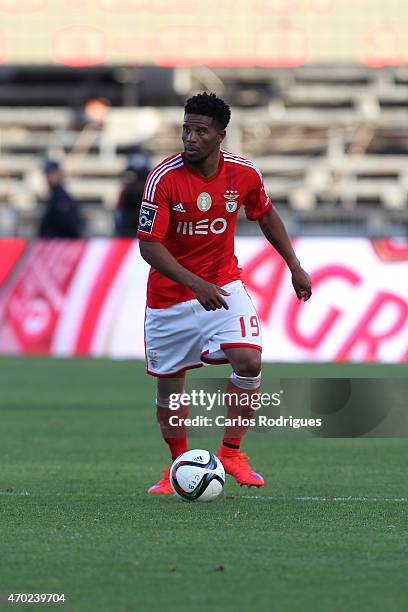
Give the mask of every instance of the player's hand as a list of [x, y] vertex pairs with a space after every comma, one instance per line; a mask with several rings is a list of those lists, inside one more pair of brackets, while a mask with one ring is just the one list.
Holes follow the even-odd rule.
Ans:
[[203, 280], [200, 280], [192, 289], [197, 299], [204, 309], [208, 311], [224, 308], [228, 311], [229, 306], [222, 296], [228, 296], [231, 294], [221, 287]]
[[311, 297], [312, 293], [312, 288], [310, 276], [308, 274], [303, 268], [299, 266], [292, 271], [292, 283], [295, 291], [298, 298], [307, 301]]

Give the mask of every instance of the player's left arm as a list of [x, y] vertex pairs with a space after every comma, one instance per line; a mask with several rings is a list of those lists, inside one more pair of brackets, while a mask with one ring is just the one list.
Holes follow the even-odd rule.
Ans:
[[277, 211], [272, 207], [257, 220], [265, 237], [279, 253], [288, 265], [292, 275], [292, 283], [298, 299], [308, 300], [311, 296], [312, 292], [311, 287], [311, 280], [308, 274], [302, 267], [295, 253], [283, 222]]

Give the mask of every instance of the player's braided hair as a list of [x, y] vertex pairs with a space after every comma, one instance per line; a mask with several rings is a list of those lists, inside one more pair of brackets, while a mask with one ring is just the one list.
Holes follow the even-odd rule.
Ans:
[[189, 98], [186, 103], [184, 109], [186, 114], [197, 114], [211, 117], [218, 123], [222, 130], [226, 128], [230, 120], [231, 114], [230, 108], [223, 100], [219, 98], [213, 93], [208, 94], [204, 92]]

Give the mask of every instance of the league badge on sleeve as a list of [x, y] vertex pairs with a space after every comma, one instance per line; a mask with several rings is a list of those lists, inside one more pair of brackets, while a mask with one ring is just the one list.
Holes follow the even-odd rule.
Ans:
[[138, 230], [147, 233], [152, 233], [154, 222], [156, 216], [157, 210], [143, 203], [140, 210], [139, 221], [139, 225]]
[[233, 213], [237, 210], [239, 193], [235, 190], [227, 190], [224, 195], [224, 197], [226, 201], [226, 208], [227, 212]]

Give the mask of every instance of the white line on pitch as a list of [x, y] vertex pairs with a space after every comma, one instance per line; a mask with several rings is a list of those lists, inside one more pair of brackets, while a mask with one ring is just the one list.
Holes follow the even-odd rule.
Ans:
[[408, 502], [408, 498], [404, 497], [400, 498], [376, 497], [355, 497], [351, 496], [345, 497], [331, 497], [309, 496], [300, 496], [291, 498], [267, 496], [256, 496], [247, 495], [245, 496], [239, 496], [239, 498], [248, 499], [266, 500], [285, 501], [322, 501], [326, 502], [339, 501], [349, 501], [380, 502], [402, 502], [404, 503]]
[[[233, 496], [233, 500], [246, 499], [276, 501], [310, 501], [333, 502], [383, 502], [408, 503], [408, 497], [395, 498], [387, 497], [356, 497], [350, 496], [344, 497], [336, 496], [332, 497], [314, 496], [277, 497], [273, 496], [249, 495], [244, 495], [240, 496]], [[138, 492], [128, 493], [83, 493], [79, 492], [77, 493], [60, 493], [53, 496], [74, 497], [98, 497], [113, 498], [136, 497], [140, 494]], [[19, 497], [24, 497], [32, 495], [27, 491], [0, 491], [0, 496]]]
[[30, 493], [27, 491], [0, 491], [0, 495], [7, 496], [30, 496]]

